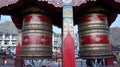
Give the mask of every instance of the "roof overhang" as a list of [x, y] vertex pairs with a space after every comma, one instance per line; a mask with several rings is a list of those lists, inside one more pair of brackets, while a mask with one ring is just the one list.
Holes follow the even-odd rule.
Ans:
[[[12, 2], [8, 2], [5, 0], [1, 0], [0, 5], [1, 9], [0, 7], [0, 14], [5, 15], [9, 15], [11, 16], [14, 23], [15, 23], [16, 27], [21, 29], [22, 27], [22, 20], [23, 18], [21, 14], [20, 13], [22, 10], [29, 6], [37, 6], [44, 9], [44, 10], [49, 11], [49, 14], [53, 20], [53, 22], [52, 20], [53, 24], [59, 27], [62, 27], [62, 7], [56, 7], [53, 5], [48, 3], [48, 1], [36, 0], [15, 0]], [[120, 1], [118, 0], [97, 0], [95, 1], [87, 1], [87, 2], [82, 4], [79, 6], [74, 6], [74, 24], [77, 24], [77, 22], [79, 18], [82, 14], [86, 14], [84, 13], [91, 8], [96, 6], [103, 7], [107, 8], [109, 11], [108, 18], [108, 22], [109, 26], [112, 24], [115, 19], [116, 19], [118, 13], [119, 15], [120, 11]], [[4, 5], [3, 3], [4, 1]]]

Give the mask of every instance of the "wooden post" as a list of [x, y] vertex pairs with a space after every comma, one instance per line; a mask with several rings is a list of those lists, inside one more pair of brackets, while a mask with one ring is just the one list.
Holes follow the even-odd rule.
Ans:
[[20, 55], [21, 47], [19, 42], [18, 45], [16, 47], [16, 53], [14, 61], [14, 67], [18, 67], [19, 64], [19, 67], [23, 67], [23, 60], [20, 60]]
[[73, 8], [71, 7], [76, 6], [78, 6], [83, 3], [86, 3], [86, 0], [48, 0], [48, 3], [51, 4], [52, 4], [56, 7], [63, 7], [63, 37], [62, 52], [62, 67], [75, 67], [75, 57], [74, 42], [74, 35], [73, 32], [74, 34], [73, 30], [74, 32], [73, 28], [74, 30], [73, 21]]
[[68, 0], [70, 1], [68, 2], [64, 0], [63, 0], [63, 4], [65, 5], [63, 8], [63, 47], [62, 45], [63, 49], [63, 59], [62, 57], [63, 61], [63, 67], [75, 67], [75, 57], [74, 42], [74, 35], [73, 28], [74, 30], [73, 23], [73, 10], [72, 6], [67, 6], [70, 5], [71, 5], [72, 0]]

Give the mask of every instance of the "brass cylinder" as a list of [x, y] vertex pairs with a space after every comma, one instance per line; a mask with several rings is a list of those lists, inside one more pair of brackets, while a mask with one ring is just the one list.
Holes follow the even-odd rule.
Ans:
[[79, 51], [81, 59], [82, 58], [90, 58], [88, 59], [95, 58], [106, 58], [111, 57], [112, 53], [109, 40], [109, 30], [107, 22], [107, 18], [104, 14], [100, 13], [91, 13], [91, 14], [83, 16], [80, 20], [79, 25], [78, 23], [78, 27], [79, 33], [78, 31], [79, 35], [80, 49]]
[[29, 14], [31, 15], [26, 15], [28, 16], [24, 17], [22, 31], [22, 44], [21, 53], [21, 57], [26, 58], [32, 58], [30, 57], [35, 58], [39, 58], [37, 57], [42, 58], [51, 58], [53, 54], [52, 53], [52, 24], [49, 18], [44, 15], [40, 14]]

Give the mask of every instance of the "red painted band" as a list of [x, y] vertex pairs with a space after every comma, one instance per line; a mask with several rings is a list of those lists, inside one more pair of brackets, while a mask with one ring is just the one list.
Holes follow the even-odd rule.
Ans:
[[29, 36], [23, 36], [22, 39], [23, 39], [22, 42], [23, 45], [30, 45], [34, 44], [47, 45], [51, 45], [52, 43], [52, 38], [48, 36], [41, 36], [35, 35], [31, 35]]
[[83, 36], [79, 39], [81, 39], [81, 45], [92, 44], [109, 44], [109, 36], [107, 35], [92, 35], [90, 36]]
[[106, 19], [104, 15], [101, 15], [97, 14], [99, 15], [95, 14], [97, 15], [92, 15], [84, 16], [81, 20], [80, 24], [85, 23], [89, 23], [91, 21], [105, 21]]
[[44, 16], [38, 16], [41, 22], [50, 22], [48, 18]]
[[27, 22], [25, 23], [29, 22], [30, 22], [30, 21], [32, 17], [33, 16], [28, 16], [24, 18], [24, 22]]
[[[38, 18], [40, 23], [44, 22], [49, 23], [50, 23], [50, 20], [45, 16], [37, 16], [37, 18]], [[31, 14], [30, 16], [26, 16], [24, 19], [24, 23], [28, 23], [32, 20], [34, 20], [34, 17], [33, 19], [34, 15], [32, 16]]]

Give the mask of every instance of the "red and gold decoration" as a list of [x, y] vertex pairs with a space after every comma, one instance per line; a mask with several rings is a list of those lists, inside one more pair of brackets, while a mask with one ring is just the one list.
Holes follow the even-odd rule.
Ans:
[[[63, 67], [75, 67], [75, 57], [74, 44], [74, 34], [73, 30], [74, 32], [73, 27], [73, 11], [71, 6], [66, 6], [68, 7], [64, 7], [63, 10], [63, 18], [64, 16], [63, 21], [63, 47], [62, 45], [63, 53], [63, 60], [62, 58], [63, 62]], [[69, 2], [71, 2], [70, 0]]]
[[41, 14], [31, 14], [29, 15], [28, 15], [24, 18], [23, 23], [23, 27], [22, 32], [23, 30], [22, 37], [22, 44], [21, 53], [21, 57], [30, 58], [28, 57], [32, 57], [47, 58], [45, 57], [49, 58], [52, 57], [52, 26], [51, 22], [49, 18]]
[[79, 31], [80, 45], [80, 49], [79, 54], [80, 52], [80, 57], [85, 58], [93, 59], [98, 58], [107, 58], [111, 56], [112, 55], [112, 51], [110, 47], [109, 36], [109, 30], [107, 22], [107, 18], [105, 14], [99, 13], [92, 13], [87, 15], [86, 15], [81, 18], [78, 27], [79, 25]]

